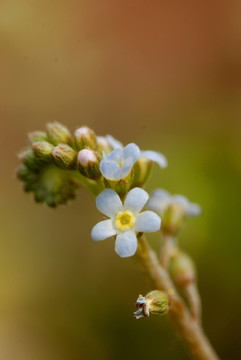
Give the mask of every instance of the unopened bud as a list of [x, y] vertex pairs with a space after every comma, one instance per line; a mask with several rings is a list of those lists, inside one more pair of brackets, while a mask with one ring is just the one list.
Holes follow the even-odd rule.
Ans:
[[78, 168], [81, 174], [84, 176], [94, 180], [100, 177], [101, 175], [99, 168], [100, 160], [99, 154], [96, 152], [90, 149], [82, 149], [78, 154]]
[[98, 151], [102, 157], [103, 151], [107, 156], [112, 150], [112, 149], [109, 143], [106, 138], [106, 137], [101, 136], [97, 136], [97, 147]]
[[32, 148], [26, 148], [19, 156], [19, 157], [26, 166], [31, 169], [37, 169], [39, 166], [39, 162]]
[[47, 124], [47, 135], [48, 139], [52, 144], [57, 145], [61, 143], [67, 143], [67, 144], [71, 142], [71, 135], [68, 129], [63, 125], [57, 122], [55, 122]]
[[77, 153], [69, 146], [65, 144], [61, 144], [59, 145], [54, 147], [53, 151], [52, 152], [52, 156], [56, 165], [61, 168], [64, 169], [72, 169], [76, 168], [77, 164]]
[[47, 134], [44, 132], [40, 131], [36, 131], [31, 133], [27, 136], [29, 136], [29, 140], [31, 144], [35, 142], [43, 141], [47, 141]]
[[149, 293], [144, 297], [140, 294], [136, 302], [136, 306], [138, 309], [134, 314], [135, 318], [138, 319], [144, 317], [148, 317], [151, 315], [149, 314], [158, 315], [163, 315], [167, 313], [169, 308], [169, 300], [167, 295], [163, 292], [159, 290], [154, 290]]
[[169, 266], [169, 270], [170, 274], [174, 281], [179, 287], [184, 288], [189, 284], [196, 281], [196, 273], [194, 264], [191, 258], [186, 254], [178, 250], [174, 250], [173, 254], [171, 254], [171, 256]]
[[135, 187], [142, 187], [147, 181], [151, 173], [152, 168], [153, 166], [153, 162], [147, 159], [143, 158], [139, 158], [137, 162], [135, 163], [134, 168], [134, 177], [132, 186]]
[[74, 143], [77, 150], [81, 150], [87, 148], [93, 149], [95, 150], [97, 146], [97, 140], [95, 134], [92, 130], [87, 127], [81, 127], [75, 131], [74, 138]]
[[33, 150], [37, 158], [44, 161], [48, 162], [52, 160], [52, 152], [55, 146], [46, 141], [37, 141], [39, 142], [35, 142], [32, 144]]

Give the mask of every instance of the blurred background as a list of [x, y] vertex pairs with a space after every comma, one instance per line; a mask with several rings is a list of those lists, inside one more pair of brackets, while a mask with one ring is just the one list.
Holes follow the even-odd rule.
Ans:
[[[188, 359], [181, 345], [177, 340], [167, 317], [154, 317], [138, 321], [133, 318], [134, 304], [139, 293], [145, 294], [150, 290], [150, 286], [132, 259], [123, 260], [115, 254], [112, 240], [95, 244], [90, 238], [91, 227], [102, 217], [96, 209], [94, 200], [83, 188], [74, 202], [55, 210], [34, 203], [32, 195], [24, 193], [14, 174], [19, 162], [16, 154], [27, 145], [27, 133], [36, 130], [44, 130], [46, 123], [55, 120], [63, 123], [73, 131], [82, 125], [90, 126], [100, 135], [111, 134], [124, 143], [135, 142], [142, 148], [160, 151], [167, 156], [170, 165], [164, 170], [155, 169], [146, 190], [163, 187], [173, 193], [181, 193], [202, 206], [203, 214], [200, 218], [189, 219], [180, 236], [180, 245], [196, 260], [203, 303], [203, 323], [207, 333], [222, 359], [241, 359], [240, 325], [241, 282], [240, 267], [241, 245], [240, 237], [241, 129], [241, 46], [240, 1], [185, 1], [91, 0], [0, 0], [0, 58], [1, 180], [0, 193], [1, 200], [0, 301], [0, 358], [6, 360], [34, 360], [124, 359], [158, 357], [173, 360]], [[158, 250], [159, 244], [158, 233], [149, 236], [151, 245]]]

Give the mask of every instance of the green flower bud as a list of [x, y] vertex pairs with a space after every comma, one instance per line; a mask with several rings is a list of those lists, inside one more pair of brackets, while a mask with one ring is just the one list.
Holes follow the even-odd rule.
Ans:
[[40, 163], [36, 157], [36, 156], [32, 148], [26, 148], [19, 156], [19, 157], [23, 163], [24, 164], [29, 168], [32, 169], [38, 169]]
[[78, 151], [83, 149], [88, 148], [95, 150], [97, 146], [97, 140], [95, 134], [92, 130], [87, 127], [81, 127], [75, 131], [74, 138], [74, 144], [76, 148]]
[[151, 173], [151, 172], [153, 165], [153, 161], [143, 158], [139, 158], [137, 162], [135, 163], [134, 168], [134, 176], [133, 180], [132, 187], [142, 187], [147, 181]]
[[94, 180], [98, 179], [101, 175], [99, 168], [100, 161], [100, 157], [98, 153], [97, 152], [90, 149], [82, 149], [78, 154], [78, 168], [81, 174], [84, 176]]
[[35, 142], [43, 141], [47, 141], [47, 134], [44, 132], [40, 131], [36, 131], [29, 134], [29, 140], [31, 144]]
[[69, 146], [65, 144], [61, 144], [53, 148], [52, 155], [52, 156], [56, 165], [61, 168], [64, 169], [75, 169], [77, 166], [77, 153]]
[[39, 142], [35, 142], [32, 144], [33, 150], [36, 156], [36, 158], [42, 160], [46, 162], [50, 162], [52, 159], [52, 152], [55, 146], [46, 141], [37, 141]]
[[196, 281], [196, 275], [195, 266], [191, 258], [186, 254], [177, 249], [174, 249], [172, 254], [171, 254], [169, 266], [169, 271], [171, 276], [176, 284], [181, 288], [185, 288], [187, 285]]
[[71, 141], [71, 135], [68, 129], [63, 125], [57, 122], [55, 122], [47, 124], [47, 135], [48, 141], [54, 145], [59, 145], [57, 144], [64, 143], [69, 144]]
[[138, 309], [134, 314], [135, 318], [138, 319], [144, 317], [148, 317], [151, 315], [149, 314], [158, 315], [163, 315], [167, 313], [169, 308], [169, 300], [166, 294], [163, 292], [159, 290], [155, 290], [150, 292], [144, 297], [140, 294], [137, 300], [136, 305]]

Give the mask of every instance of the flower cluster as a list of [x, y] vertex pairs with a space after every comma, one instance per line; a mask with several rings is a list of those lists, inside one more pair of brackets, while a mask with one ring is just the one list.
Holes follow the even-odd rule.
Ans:
[[[142, 189], [148, 179], [153, 163], [157, 163], [162, 169], [167, 166], [167, 159], [160, 153], [149, 150], [141, 151], [137, 145], [132, 143], [125, 146], [110, 135], [104, 136], [97, 136], [92, 130], [85, 126], [75, 130], [73, 137], [65, 126], [55, 122], [47, 125], [46, 132], [35, 132], [30, 135], [30, 145], [20, 156], [23, 163], [18, 170], [18, 176], [24, 183], [25, 190], [33, 193], [37, 202], [44, 202], [53, 207], [66, 202], [75, 196], [75, 192], [81, 185], [86, 187], [96, 198], [97, 209], [109, 218], [96, 224], [91, 233], [93, 240], [98, 241], [115, 236], [115, 252], [122, 257], [128, 257], [134, 255], [138, 246], [138, 234], [159, 231], [162, 219], [162, 228], [166, 229], [174, 224], [178, 213], [179, 219], [188, 215], [198, 215], [199, 207], [194, 204], [190, 204], [187, 199], [181, 196], [171, 197], [166, 191], [158, 189], [152, 195], [150, 199], [148, 193]], [[146, 204], [149, 210], [142, 211]], [[166, 215], [171, 210], [171, 215]]]

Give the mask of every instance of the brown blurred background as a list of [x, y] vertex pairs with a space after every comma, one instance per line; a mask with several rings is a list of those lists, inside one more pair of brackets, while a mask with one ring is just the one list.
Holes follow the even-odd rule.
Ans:
[[[134, 303], [139, 293], [146, 293], [150, 287], [133, 261], [120, 259], [114, 252], [112, 240], [96, 244], [90, 238], [91, 228], [101, 217], [91, 196], [82, 189], [76, 200], [69, 205], [60, 207], [55, 210], [34, 203], [31, 195], [24, 194], [14, 175], [18, 162], [16, 155], [27, 143], [27, 133], [34, 130], [43, 130], [47, 121], [58, 120], [73, 130], [82, 125], [88, 125], [101, 135], [109, 133], [126, 143], [134, 141], [143, 149], [151, 149], [163, 152], [168, 157], [169, 167], [165, 170], [155, 169], [147, 188], [164, 187], [171, 192], [184, 194], [203, 207], [203, 216], [197, 219], [189, 219], [180, 237], [180, 245], [194, 257], [198, 267], [200, 291], [203, 299], [204, 327], [222, 359], [235, 360], [241, 358], [240, 329], [241, 278], [240, 271], [241, 242], [240, 237], [241, 124], [240, 120], [241, 70], [241, 1], [171, 1], [95, 0], [91, 1], [63, 0], [0, 0], [0, 66], [1, 172], [0, 331], [0, 358], [6, 360], [35, 360], [124, 359], [144, 359], [153, 357], [174, 360], [188, 359], [175, 336], [167, 317], [155, 317], [139, 321], [133, 319]], [[158, 249], [158, 234], [149, 237], [152, 246]]]

